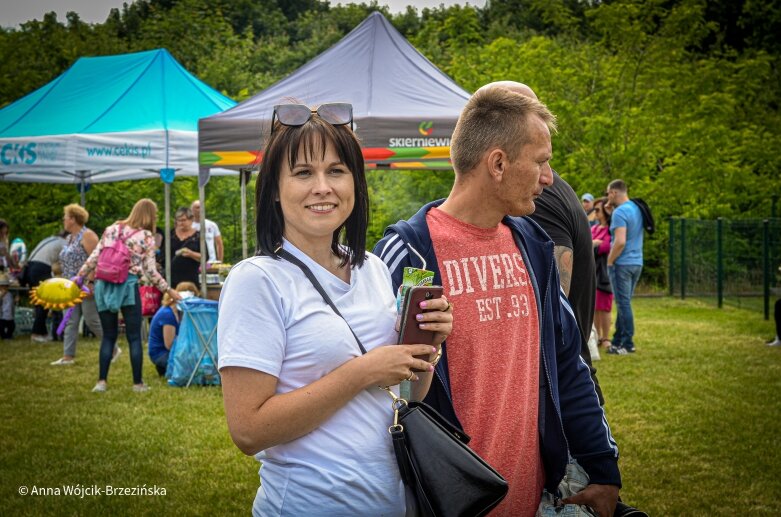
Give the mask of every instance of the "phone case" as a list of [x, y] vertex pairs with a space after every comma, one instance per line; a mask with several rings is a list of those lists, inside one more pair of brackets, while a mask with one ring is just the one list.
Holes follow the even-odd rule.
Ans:
[[419, 307], [420, 302], [441, 297], [444, 289], [440, 286], [413, 286], [408, 289], [405, 295], [402, 310], [402, 318], [399, 335], [399, 344], [432, 344], [434, 335], [434, 331], [423, 330], [419, 328], [416, 316], [425, 311]]

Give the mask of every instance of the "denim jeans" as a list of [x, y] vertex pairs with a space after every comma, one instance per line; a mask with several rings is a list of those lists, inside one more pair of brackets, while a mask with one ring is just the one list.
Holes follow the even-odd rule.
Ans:
[[[125, 321], [125, 330], [128, 343], [134, 384], [142, 384], [142, 376], [143, 352], [141, 337], [141, 328], [142, 320], [141, 301], [137, 287], [135, 297], [135, 304], [122, 306], [121, 310]], [[98, 312], [103, 333], [99, 357], [99, 380], [107, 380], [108, 373], [115, 344], [117, 340], [119, 327], [118, 321], [119, 317], [118, 313], [108, 310]]]
[[634, 324], [631, 300], [642, 271], [642, 265], [614, 265], [608, 268], [617, 310], [617, 316], [615, 324], [615, 331], [612, 342], [614, 346], [622, 347], [629, 351], [634, 350]]
[[164, 377], [166, 373], [170, 351], [166, 351], [156, 359], [152, 361], [156, 368], [157, 372], [159, 376]]

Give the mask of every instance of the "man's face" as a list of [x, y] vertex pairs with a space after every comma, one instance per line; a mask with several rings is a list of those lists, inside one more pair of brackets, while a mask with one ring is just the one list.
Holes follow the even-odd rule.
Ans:
[[615, 206], [615, 197], [616, 191], [608, 188], [607, 193], [607, 199], [608, 203], [612, 206]]
[[191, 210], [193, 214], [194, 220], [200, 220], [200, 203], [198, 202], [193, 202], [191, 206]]
[[585, 211], [588, 212], [592, 210], [593, 206], [593, 202], [586, 199], [583, 199], [582, 201], [582, 205]]
[[505, 213], [514, 216], [521, 216], [531, 214], [535, 209], [534, 200], [542, 194], [543, 188], [553, 184], [553, 176], [549, 162], [552, 156], [552, 149], [550, 132], [544, 121], [537, 116], [529, 116], [528, 129], [530, 137], [529, 142], [520, 147], [516, 160], [510, 163], [499, 187], [499, 196], [506, 201]]

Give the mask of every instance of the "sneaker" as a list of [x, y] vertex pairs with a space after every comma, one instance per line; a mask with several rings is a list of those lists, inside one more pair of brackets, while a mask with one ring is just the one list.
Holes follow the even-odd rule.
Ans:
[[775, 339], [775, 340], [767, 342], [766, 345], [772, 347], [781, 346], [781, 338], [780, 340], [777, 336]]
[[92, 389], [91, 391], [97, 393], [102, 393], [107, 391], [107, 384], [104, 382], [98, 382]]
[[111, 363], [114, 363], [122, 352], [121, 348], [117, 345], [118, 346], [115, 346], [114, 352], [112, 356]]
[[607, 352], [608, 354], [615, 355], [627, 355], [629, 352], [623, 347], [612, 345], [611, 345]]
[[65, 365], [73, 365], [75, 360], [71, 359], [69, 359], [61, 358], [57, 360], [50, 363], [50, 365], [54, 366]]
[[142, 392], [146, 392], [152, 389], [151, 388], [151, 387], [145, 384], [141, 384], [139, 385], [134, 385], [133, 387], [133, 391], [141, 393]]
[[52, 341], [52, 339], [50, 336], [38, 335], [32, 335], [31, 338], [32, 341], [38, 343], [44, 343]]

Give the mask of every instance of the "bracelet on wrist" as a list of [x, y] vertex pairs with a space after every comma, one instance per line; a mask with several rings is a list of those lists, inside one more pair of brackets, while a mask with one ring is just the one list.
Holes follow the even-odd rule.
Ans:
[[429, 361], [432, 366], [436, 366], [441, 359], [443, 352], [443, 350], [442, 345], [440, 345], [437, 353], [433, 361]]

